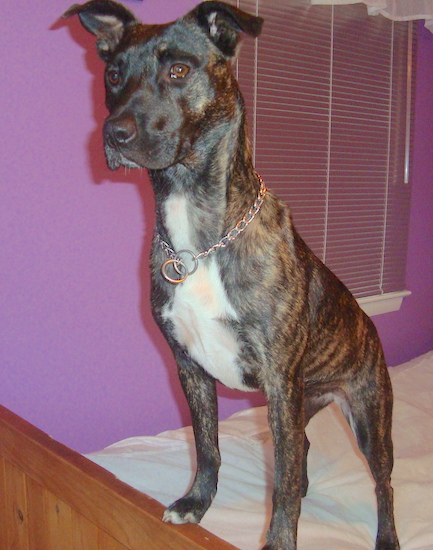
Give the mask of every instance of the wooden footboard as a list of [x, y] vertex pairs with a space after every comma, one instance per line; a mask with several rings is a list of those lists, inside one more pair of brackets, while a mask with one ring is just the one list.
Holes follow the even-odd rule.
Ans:
[[221, 550], [236, 550], [234, 546], [222, 540], [198, 526], [190, 525], [174, 526], [161, 522], [163, 506], [153, 499], [120, 481], [113, 475], [74, 451], [52, 439], [46, 434], [4, 407], [0, 406], [0, 548], [6, 550]]

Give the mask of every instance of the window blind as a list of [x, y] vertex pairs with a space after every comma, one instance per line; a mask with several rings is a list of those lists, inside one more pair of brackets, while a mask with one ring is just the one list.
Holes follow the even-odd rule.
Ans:
[[309, 0], [232, 0], [232, 4], [263, 17], [265, 22], [261, 36], [242, 47], [236, 67], [238, 79], [246, 101], [257, 169], [269, 187], [289, 203], [297, 229], [312, 249], [345, 283], [358, 299], [404, 290], [410, 198], [410, 182], [404, 182], [408, 134], [412, 104], [408, 95], [408, 64], [412, 59], [411, 52], [410, 23], [390, 21], [381, 16], [370, 17], [363, 5], [329, 6], [311, 6]]

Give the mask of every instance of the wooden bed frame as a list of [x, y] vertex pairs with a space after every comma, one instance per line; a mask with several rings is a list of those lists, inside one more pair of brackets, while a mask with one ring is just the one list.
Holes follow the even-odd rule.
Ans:
[[0, 405], [0, 549], [6, 550], [236, 550], [236, 548], [202, 528], [191, 524], [175, 526], [162, 522], [163, 505], [119, 480], [113, 475], [71, 449], [53, 439], [31, 424]]

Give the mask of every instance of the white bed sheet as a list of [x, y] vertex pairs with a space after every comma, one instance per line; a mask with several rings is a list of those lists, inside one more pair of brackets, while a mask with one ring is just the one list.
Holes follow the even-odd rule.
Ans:
[[[373, 482], [367, 466], [343, 417], [336, 405], [331, 405], [314, 417], [306, 430], [311, 443], [308, 467], [310, 484], [308, 494], [303, 500], [298, 532], [298, 550], [372, 550], [376, 534], [376, 508]], [[395, 397], [393, 431], [395, 454], [395, 464], [392, 479], [395, 492], [395, 506], [396, 522], [402, 550], [433, 550], [433, 351], [391, 370]], [[273, 462], [273, 452], [264, 406], [239, 412], [220, 423], [220, 443], [222, 463], [218, 493], [210, 509], [201, 522], [202, 526], [243, 550], [257, 550], [263, 545], [265, 533], [270, 520]], [[120, 479], [167, 505], [184, 494], [191, 482], [195, 464], [192, 429], [188, 427], [151, 437], [137, 437], [126, 439], [88, 457], [116, 475]]]

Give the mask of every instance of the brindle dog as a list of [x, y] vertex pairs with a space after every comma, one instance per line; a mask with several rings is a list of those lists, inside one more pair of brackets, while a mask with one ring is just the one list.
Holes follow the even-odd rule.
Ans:
[[233, 388], [262, 391], [267, 401], [275, 451], [275, 469], [272, 518], [265, 549], [295, 550], [301, 499], [308, 489], [307, 466], [308, 441], [304, 431], [311, 417], [333, 400], [341, 406], [369, 463], [376, 485], [379, 524], [375, 550], [399, 549], [393, 516], [393, 492], [389, 481], [394, 460], [391, 437], [392, 391], [382, 349], [375, 328], [345, 286], [313, 254], [295, 230], [287, 205], [265, 189], [253, 166], [243, 99], [230, 67], [242, 32], [258, 37], [263, 20], [221, 2], [206, 1], [172, 24], [144, 25], [122, 5], [106, 0], [96, 0], [69, 8], [64, 17], [78, 14], [84, 27], [97, 37], [97, 51], [106, 64], [106, 103], [110, 113], [104, 124], [105, 152], [109, 168], [146, 166], [154, 189], [157, 218], [151, 258], [153, 315], [176, 356], [179, 375], [191, 412], [196, 441], [197, 473], [188, 493], [168, 507], [163, 520], [174, 523], [199, 522], [216, 494], [219, 463], [216, 379]]

